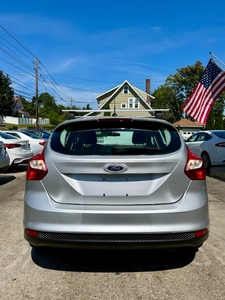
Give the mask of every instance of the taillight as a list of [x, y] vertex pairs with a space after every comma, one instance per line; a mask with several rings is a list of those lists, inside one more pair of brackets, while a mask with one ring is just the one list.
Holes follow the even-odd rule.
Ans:
[[8, 145], [6, 142], [5, 146], [6, 148], [11, 149], [21, 147], [21, 144], [16, 143], [18, 144], [9, 143]]
[[221, 142], [214, 145], [217, 147], [225, 147], [225, 142]]
[[43, 142], [39, 142], [39, 143], [41, 146], [45, 146], [46, 144], [46, 142], [44, 140]]
[[41, 180], [47, 175], [48, 171], [48, 169], [44, 159], [44, 149], [43, 151], [30, 159], [28, 163], [26, 175], [26, 179], [29, 180]]
[[202, 158], [198, 156], [191, 152], [189, 148], [187, 148], [188, 152], [188, 156], [184, 171], [187, 176], [192, 180], [205, 180], [206, 178], [206, 172], [205, 165]]

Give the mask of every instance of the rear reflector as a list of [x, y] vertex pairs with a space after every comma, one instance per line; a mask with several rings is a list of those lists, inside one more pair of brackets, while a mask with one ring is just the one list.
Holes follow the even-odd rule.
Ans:
[[37, 237], [38, 233], [38, 232], [33, 230], [27, 229], [25, 229], [25, 233], [30, 236], [35, 237]]
[[198, 238], [204, 236], [206, 233], [207, 235], [207, 230], [205, 229], [203, 230], [202, 230], [195, 232], [195, 237]]

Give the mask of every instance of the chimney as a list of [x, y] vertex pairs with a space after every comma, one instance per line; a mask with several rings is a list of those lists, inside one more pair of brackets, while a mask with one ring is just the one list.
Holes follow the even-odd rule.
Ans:
[[[150, 79], [146, 79], [146, 93], [150, 94]], [[150, 96], [146, 95], [146, 102], [150, 105], [151, 105]]]

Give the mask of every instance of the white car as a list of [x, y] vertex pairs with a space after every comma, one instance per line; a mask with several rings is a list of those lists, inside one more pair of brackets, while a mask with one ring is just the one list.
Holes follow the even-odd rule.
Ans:
[[197, 132], [187, 139], [186, 143], [192, 152], [203, 158], [205, 165], [206, 169], [209, 169], [211, 165], [225, 165], [225, 130], [207, 130], [205, 131], [201, 131]]
[[28, 139], [33, 153], [33, 155], [35, 155], [41, 152], [46, 144], [46, 141], [31, 133], [27, 132], [26, 133], [19, 131], [15, 130], [12, 130], [8, 131], [3, 131], [6, 133], [14, 136], [15, 137], [22, 139]]
[[33, 153], [29, 143], [28, 139], [20, 139], [7, 134], [3, 131], [0, 131], [0, 141], [1, 141], [5, 144], [6, 150], [9, 156], [9, 164], [10, 166], [18, 164], [29, 160], [33, 155]]
[[2, 173], [8, 169], [9, 167], [9, 157], [4, 144], [1, 140], [0, 142], [0, 173]]

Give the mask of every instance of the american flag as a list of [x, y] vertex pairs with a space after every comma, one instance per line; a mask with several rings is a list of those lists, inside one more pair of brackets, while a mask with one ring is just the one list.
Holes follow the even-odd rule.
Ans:
[[207, 121], [208, 116], [213, 105], [216, 100], [219, 96], [225, 89], [225, 72], [216, 64], [212, 58], [209, 61], [209, 62], [204, 71], [203, 75], [191, 94], [182, 108], [182, 110], [186, 112], [186, 114], [192, 117], [197, 121], [205, 125]]

